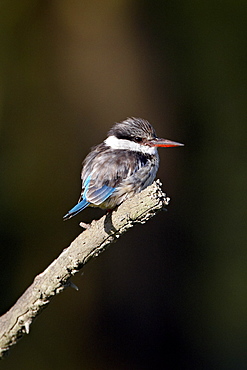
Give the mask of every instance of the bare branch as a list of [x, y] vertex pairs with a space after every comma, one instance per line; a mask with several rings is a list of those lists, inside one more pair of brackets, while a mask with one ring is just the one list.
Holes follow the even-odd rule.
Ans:
[[23, 294], [9, 311], [0, 317], [0, 359], [4, 356], [12, 345], [14, 345], [25, 333], [28, 334], [30, 326], [34, 319], [50, 301], [52, 297], [61, 292], [68, 286], [78, 289], [69, 279], [75, 274], [93, 257], [95, 257], [105, 250], [108, 245], [114, 243], [120, 236], [137, 223], [144, 223], [169, 204], [169, 200], [161, 189], [161, 182], [158, 180], [143, 191], [132, 198], [127, 200], [111, 213], [109, 213], [97, 221], [93, 221], [90, 226], [77, 237], [43, 272], [36, 276], [33, 283]]

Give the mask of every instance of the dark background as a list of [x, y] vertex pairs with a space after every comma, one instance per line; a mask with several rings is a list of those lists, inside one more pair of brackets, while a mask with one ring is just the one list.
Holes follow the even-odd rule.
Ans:
[[247, 9], [245, 1], [193, 1], [135, 0], [13, 1], [2, 0], [0, 6], [0, 36], [1, 48], [0, 71], [0, 252], [0, 302], [1, 314], [10, 308], [32, 281], [81, 231], [78, 224], [81, 220], [87, 222], [102, 215], [101, 211], [89, 209], [64, 224], [62, 217], [77, 201], [80, 191], [81, 162], [92, 146], [102, 141], [112, 124], [129, 116], [139, 116], [151, 121], [159, 136], [185, 143], [185, 147], [160, 150], [161, 163], [158, 176], [171, 200], [168, 211], [160, 214], [146, 224], [135, 227], [104, 253], [85, 267], [83, 277], [80, 273], [72, 279], [81, 290], [69, 289], [57, 296], [31, 327], [31, 332], [12, 349], [9, 357], [0, 364], [6, 369], [140, 370], [145, 369], [247, 369], [246, 218], [246, 104], [246, 31]]

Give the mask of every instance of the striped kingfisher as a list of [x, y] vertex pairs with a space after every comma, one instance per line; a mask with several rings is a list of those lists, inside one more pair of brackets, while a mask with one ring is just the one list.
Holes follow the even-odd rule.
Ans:
[[78, 202], [63, 218], [66, 220], [74, 216], [89, 206], [94, 207], [98, 207], [109, 210], [114, 208], [128, 198], [148, 187], [154, 181], [159, 165], [159, 159], [157, 147], [168, 147], [183, 146], [183, 144], [160, 138], [157, 137], [154, 129], [149, 122], [143, 119], [132, 117], [114, 125], [110, 130], [106, 139], [100, 144], [92, 148], [90, 153], [86, 157], [84, 161], [81, 175], [82, 183], [82, 191]]

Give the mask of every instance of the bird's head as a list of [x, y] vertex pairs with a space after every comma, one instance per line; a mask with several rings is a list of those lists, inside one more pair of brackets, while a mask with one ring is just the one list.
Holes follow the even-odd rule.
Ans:
[[122, 149], [138, 151], [150, 153], [154, 151], [156, 147], [168, 147], [183, 146], [183, 144], [165, 139], [161, 138], [158, 138], [154, 129], [150, 123], [144, 119], [131, 117], [119, 123], [117, 123], [112, 127], [108, 133], [108, 136], [105, 142], [108, 145], [113, 149]]

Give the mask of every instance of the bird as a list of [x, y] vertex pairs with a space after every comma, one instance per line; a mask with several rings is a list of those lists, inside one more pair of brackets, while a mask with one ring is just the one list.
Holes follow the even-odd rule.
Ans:
[[158, 138], [153, 127], [147, 120], [140, 118], [130, 117], [121, 122], [115, 123], [109, 131], [107, 137], [103, 142], [96, 146], [91, 148], [91, 150], [84, 160], [81, 174], [82, 186], [82, 190], [78, 202], [62, 219], [66, 220], [76, 215], [87, 207], [98, 207], [105, 210], [112, 210], [128, 198], [141, 191], [153, 183], [159, 166], [159, 162], [158, 147], [172, 147], [183, 146], [184, 144], [161, 138]]

